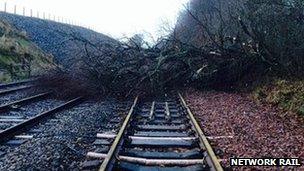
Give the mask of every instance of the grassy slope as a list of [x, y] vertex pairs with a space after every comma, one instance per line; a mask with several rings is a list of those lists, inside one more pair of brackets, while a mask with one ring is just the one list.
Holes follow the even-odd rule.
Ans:
[[254, 99], [258, 102], [267, 102], [278, 106], [282, 109], [288, 111], [292, 111], [304, 116], [304, 81], [302, 80], [296, 80], [278, 79], [274, 79], [268, 83], [257, 87], [253, 92], [252, 95]]
[[17, 30], [7, 23], [3, 21], [0, 21], [0, 82], [6, 82], [10, 81], [14, 79], [20, 79], [29, 77], [31, 75], [35, 75], [40, 73], [54, 66], [53, 61], [53, 57], [45, 53], [27, 38], [26, 33], [21, 31]]

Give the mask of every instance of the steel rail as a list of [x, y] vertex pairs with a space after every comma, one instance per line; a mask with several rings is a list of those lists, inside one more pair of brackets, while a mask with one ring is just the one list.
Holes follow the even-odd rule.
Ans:
[[50, 116], [55, 113], [73, 106], [79, 103], [83, 98], [82, 97], [78, 97], [69, 101], [54, 108], [47, 111], [41, 113], [32, 118], [29, 119], [23, 122], [9, 128], [1, 132], [0, 133], [0, 142], [3, 142], [10, 138], [11, 138], [16, 135], [16, 134], [29, 127], [30, 126], [34, 125], [43, 119]]
[[150, 121], [153, 117], [155, 108], [155, 101], [153, 101], [151, 107], [149, 117]]
[[14, 88], [9, 89], [0, 91], [0, 95], [2, 95], [14, 92], [21, 90], [28, 89], [33, 87], [31, 84], [30, 86], [26, 86]]
[[0, 84], [0, 89], [2, 88], [11, 87], [9, 86], [14, 86], [22, 84], [31, 82], [35, 80], [36, 79], [28, 79], [26, 80], [18, 81], [5, 84]]
[[100, 166], [99, 171], [111, 170], [115, 162], [115, 158], [117, 157], [118, 150], [121, 145], [123, 142], [123, 137], [128, 126], [130, 121], [133, 114], [138, 101], [138, 96], [137, 96], [134, 101], [133, 104], [130, 109], [126, 118], [123, 123], [121, 128], [118, 133], [107, 155], [103, 161], [102, 165]]
[[209, 157], [210, 159], [208, 163], [211, 167], [212, 170], [219, 171], [223, 171], [223, 169], [218, 160], [212, 148], [202, 130], [196, 120], [193, 114], [190, 109], [187, 105], [186, 102], [180, 93], [178, 93], [180, 99], [184, 108], [185, 108], [187, 113], [194, 128], [198, 135], [198, 137], [200, 141], [200, 145], [203, 150], [206, 150], [208, 155], [207, 158]]
[[0, 105], [0, 110], [1, 112], [6, 111], [10, 109], [11, 109], [12, 106], [17, 105], [26, 104], [31, 102], [35, 100], [42, 99], [40, 98], [45, 98], [47, 96], [51, 94], [51, 92], [44, 92], [46, 93], [41, 93], [36, 95], [24, 98], [20, 100], [15, 101], [2, 105]]

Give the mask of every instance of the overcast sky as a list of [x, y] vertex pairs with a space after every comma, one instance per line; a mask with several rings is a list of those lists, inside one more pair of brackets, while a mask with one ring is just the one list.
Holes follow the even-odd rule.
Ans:
[[4, 2], [7, 2], [7, 7], [9, 11], [13, 11], [15, 5], [17, 5], [17, 12], [21, 14], [25, 6], [27, 10], [27, 15], [29, 15], [29, 9], [33, 9], [35, 16], [38, 10], [40, 11], [40, 17], [42, 17], [42, 13], [45, 12], [47, 17], [51, 14], [53, 19], [54, 14], [58, 19], [58, 16], [78, 22], [94, 28], [95, 30], [112, 36], [116, 38], [122, 37], [123, 35], [130, 36], [138, 32], [149, 32], [155, 37], [159, 36], [159, 26], [164, 22], [173, 25], [179, 12], [183, 7], [183, 5], [189, 0], [0, 0], [0, 9], [3, 10]]

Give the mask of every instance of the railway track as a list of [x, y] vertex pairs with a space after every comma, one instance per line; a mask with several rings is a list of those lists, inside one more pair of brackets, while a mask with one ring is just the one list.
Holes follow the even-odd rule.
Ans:
[[[24, 97], [23, 98], [0, 105], [0, 143], [9, 142], [12, 138], [14, 143], [16, 141], [13, 139], [20, 139], [22, 140], [18, 142], [23, 142], [22, 139], [27, 139], [32, 136], [28, 135], [17, 135], [22, 134], [27, 130], [44, 119], [61, 110], [66, 109], [76, 104], [83, 99], [82, 97], [78, 97], [70, 100], [54, 107], [50, 109], [40, 113], [28, 115], [29, 114], [20, 114], [19, 110], [20, 112], [21, 107], [31, 104], [35, 102], [39, 102], [49, 98], [52, 92], [40, 92], [42, 93], [37, 93], [33, 95]], [[31, 79], [27, 80], [5, 84], [0, 84], [0, 95], [3, 95], [14, 92], [19, 91], [33, 87], [31, 83], [35, 80]]]
[[[78, 103], [83, 98], [79, 97], [75, 98], [56, 106], [51, 109], [37, 114], [31, 115], [18, 114], [21, 107], [37, 102], [44, 100], [50, 97], [53, 92], [44, 92], [26, 97], [7, 103], [0, 105], [0, 143], [5, 142], [13, 138], [21, 139], [25, 138], [26, 139], [31, 136], [25, 135], [16, 135], [24, 132], [29, 128], [37, 123], [43, 119], [50, 116], [56, 112], [66, 109]], [[4, 84], [0, 85], [0, 88], [4, 89], [8, 87], [13, 87], [13, 88], [1, 91], [0, 93], [9, 90], [16, 89], [16, 91], [24, 89], [23, 87], [31, 87], [31, 85], [23, 85], [31, 82], [32, 80], [23, 81], [14, 83]], [[13, 112], [16, 110], [18, 112]], [[20, 87], [17, 86], [22, 86]]]
[[[87, 159], [82, 165], [83, 170], [149, 170], [212, 170], [219, 171], [223, 170], [208, 141], [187, 105], [182, 96], [179, 94], [174, 96], [159, 98], [148, 101], [144, 101], [137, 97], [134, 101], [127, 115], [114, 114], [103, 128], [101, 132], [96, 135], [97, 139], [94, 143], [98, 150], [92, 151], [87, 153]], [[9, 142], [16, 144], [21, 144], [27, 140], [33, 138], [27, 131], [41, 121], [59, 111], [67, 109], [79, 103], [84, 98], [78, 97], [70, 100], [45, 111], [30, 117], [23, 117], [15, 115], [3, 115], [6, 113], [27, 104], [47, 98], [52, 92], [42, 92], [42, 93], [23, 98], [0, 106], [0, 125], [9, 122], [8, 126], [0, 129], [0, 143]], [[0, 85], [0, 93], [8, 90], [12, 92], [21, 90], [30, 87], [29, 82], [15, 83], [17, 84]]]
[[157, 99], [157, 101], [145, 102], [141, 101], [137, 96], [125, 119], [121, 119], [114, 117], [108, 124], [108, 131], [97, 134], [97, 141], [104, 147], [87, 153], [87, 159], [83, 164], [83, 170], [94, 170], [99, 169], [100, 171], [107, 170], [212, 170], [219, 171], [223, 170], [207, 139], [181, 95], [170, 98]]
[[[45, 92], [27, 97], [7, 103], [0, 105], [0, 133], [3, 133], [6, 129], [24, 121], [26, 121], [24, 120], [30, 116], [25, 115], [23, 116], [19, 114], [18, 114], [14, 111], [20, 111], [20, 108], [27, 105], [40, 100], [43, 100], [51, 95], [51, 92]], [[3, 140], [5, 138], [0, 136], [0, 141]]]
[[41, 93], [27, 97], [23, 98], [22, 99], [0, 105], [0, 112], [4, 112], [12, 109], [18, 107], [22, 107], [20, 106], [24, 105], [34, 102], [38, 100], [41, 100], [49, 96], [50, 94], [51, 96], [51, 92], [45, 92]]
[[17, 81], [9, 83], [1, 83], [0, 85], [0, 89], [10, 88], [13, 87], [20, 86], [32, 83], [32, 82], [36, 80], [34, 79], [27, 79], [25, 80]]
[[6, 142], [7, 141], [15, 137], [15, 138], [19, 139], [31, 137], [28, 135], [16, 135], [24, 132], [28, 129], [41, 121], [46, 118], [49, 117], [55, 113], [73, 106], [78, 103], [82, 100], [82, 97], [77, 97], [61, 104], [49, 110], [36, 114], [35, 116], [24, 119], [24, 116], [4, 116], [0, 115], [0, 122], [12, 122], [16, 123], [12, 126], [8, 126], [5, 130], [0, 130], [0, 143]]
[[10, 93], [14, 93], [15, 92], [24, 90], [29, 89], [33, 87], [32, 82], [35, 80], [31, 79], [29, 79], [27, 80], [20, 81], [4, 84], [0, 84], [0, 95], [5, 95]]

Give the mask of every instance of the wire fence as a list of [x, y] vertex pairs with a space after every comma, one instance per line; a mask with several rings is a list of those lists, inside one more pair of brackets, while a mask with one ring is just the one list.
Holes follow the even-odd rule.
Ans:
[[96, 29], [95, 28], [84, 24], [67, 18], [59, 16], [53, 15], [49, 13], [42, 12], [37, 10], [29, 9], [15, 5], [7, 4], [9, 3], [5, 2], [0, 7], [0, 11], [3, 12], [18, 15], [29, 17], [37, 18], [39, 19], [48, 20], [69, 25], [82, 27], [96, 31]]

